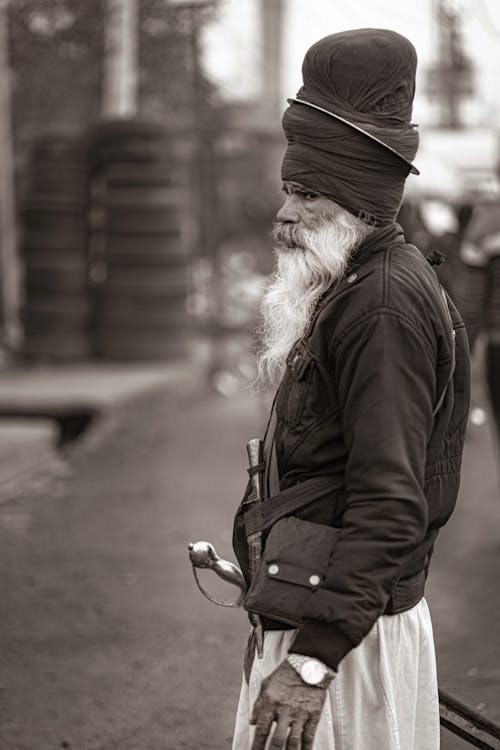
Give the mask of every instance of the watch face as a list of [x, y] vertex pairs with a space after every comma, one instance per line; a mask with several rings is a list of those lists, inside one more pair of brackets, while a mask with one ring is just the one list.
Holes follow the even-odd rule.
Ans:
[[324, 667], [316, 660], [312, 659], [305, 662], [302, 666], [300, 670], [301, 677], [307, 684], [316, 685], [322, 681], [326, 673]]

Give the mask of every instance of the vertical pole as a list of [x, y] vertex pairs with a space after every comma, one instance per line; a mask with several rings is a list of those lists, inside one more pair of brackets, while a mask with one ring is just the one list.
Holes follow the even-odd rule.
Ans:
[[220, 261], [218, 251], [219, 229], [218, 221], [217, 168], [211, 109], [211, 104], [206, 101], [206, 92], [204, 86], [201, 59], [200, 38], [197, 11], [197, 3], [189, 4], [190, 22], [190, 37], [193, 72], [192, 84], [193, 102], [193, 110], [195, 117], [196, 158], [195, 163], [197, 185], [196, 196], [199, 221], [199, 243], [202, 256], [209, 260], [211, 271], [211, 286], [214, 318], [210, 333], [211, 337], [209, 376], [222, 368], [224, 363], [224, 334], [221, 323], [223, 316], [223, 291], [221, 286]]
[[203, 249], [203, 254], [211, 258], [215, 258], [217, 247], [217, 222], [216, 163], [213, 126], [212, 121], [211, 104], [206, 101], [206, 93], [204, 86], [201, 59], [200, 37], [196, 3], [189, 6], [190, 18], [190, 37], [193, 72], [192, 84], [193, 90], [193, 110], [195, 115], [196, 153], [200, 226], [200, 243]]
[[457, 81], [455, 77], [459, 75], [454, 71], [453, 59], [454, 53], [453, 44], [453, 40], [457, 33], [458, 22], [457, 13], [453, 8], [448, 7], [442, 1], [441, 5], [442, 13], [442, 20], [444, 36], [443, 50], [447, 75], [444, 90], [446, 98], [446, 108], [448, 125], [453, 128], [459, 127], [460, 121], [460, 100], [457, 91]]
[[13, 146], [11, 116], [11, 101], [7, 5], [7, 0], [0, 0], [0, 327], [3, 331], [7, 348], [12, 350], [18, 342], [20, 333], [19, 312], [19, 268], [17, 254]]
[[470, 85], [470, 76], [471, 72], [470, 63], [464, 50], [461, 35], [462, 19], [460, 7], [446, 0], [436, 0], [435, 12], [439, 36], [438, 47], [438, 66], [439, 88], [442, 104], [442, 124], [452, 128], [460, 127], [462, 123], [461, 110], [461, 103]]
[[138, 105], [138, 15], [139, 9], [138, 0], [107, 0], [107, 6], [105, 28], [105, 49], [104, 62], [102, 111], [104, 117], [131, 117], [137, 113]]
[[267, 123], [275, 127], [279, 120], [282, 107], [281, 94], [282, 26], [283, 22], [283, 0], [260, 0], [260, 15], [262, 46], [261, 80], [263, 119]]

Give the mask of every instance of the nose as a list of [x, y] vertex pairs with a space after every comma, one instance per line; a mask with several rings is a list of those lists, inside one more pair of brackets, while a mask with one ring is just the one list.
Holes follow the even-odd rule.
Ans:
[[283, 223], [299, 223], [300, 219], [300, 213], [297, 206], [296, 197], [293, 195], [287, 195], [283, 205], [276, 214], [276, 221]]

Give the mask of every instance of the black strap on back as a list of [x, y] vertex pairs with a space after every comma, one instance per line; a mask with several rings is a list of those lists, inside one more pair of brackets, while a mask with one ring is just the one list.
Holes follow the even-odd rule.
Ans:
[[446, 293], [443, 287], [441, 285], [441, 292], [444, 303], [444, 307], [449, 323], [451, 334], [451, 340], [452, 358], [449, 376], [441, 394], [441, 395], [436, 404], [433, 411], [433, 416], [436, 416], [444, 402], [450, 384], [454, 376], [456, 365], [456, 336], [450, 311], [448, 305]]

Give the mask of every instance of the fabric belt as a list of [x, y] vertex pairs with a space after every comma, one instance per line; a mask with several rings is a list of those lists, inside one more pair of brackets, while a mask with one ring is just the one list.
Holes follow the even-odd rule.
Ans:
[[317, 477], [301, 482], [286, 489], [273, 496], [269, 497], [263, 502], [251, 504], [245, 514], [245, 530], [247, 538], [252, 534], [268, 530], [275, 522], [286, 516], [291, 515], [307, 505], [341, 489], [343, 485], [341, 477], [325, 476]]
[[[247, 537], [256, 532], [264, 532], [271, 528], [279, 519], [295, 513], [306, 506], [330, 494], [334, 496], [343, 488], [342, 478], [331, 476], [323, 476], [310, 479], [295, 485], [268, 498], [262, 503], [251, 504], [245, 515], [245, 530]], [[409, 610], [418, 603], [424, 594], [426, 573], [424, 569], [417, 573], [398, 581], [384, 610], [383, 615], [394, 615]], [[284, 623], [263, 618], [263, 625], [265, 630], [287, 629], [293, 626], [288, 626]]]

